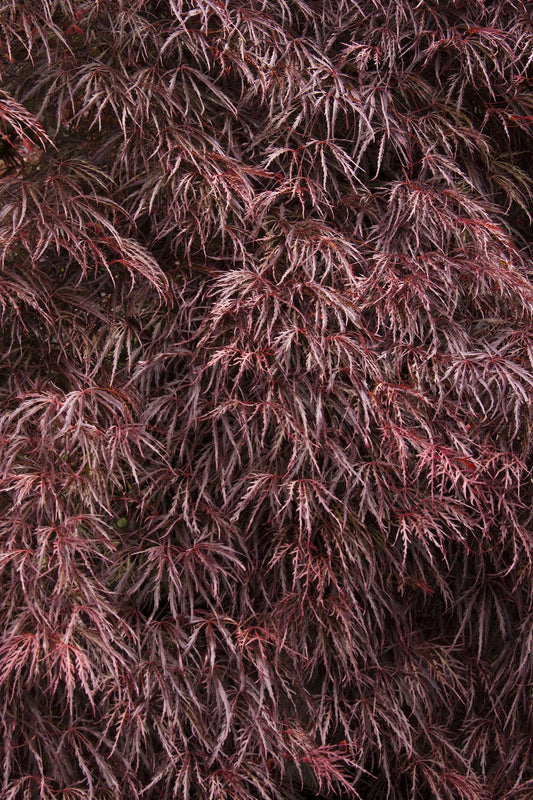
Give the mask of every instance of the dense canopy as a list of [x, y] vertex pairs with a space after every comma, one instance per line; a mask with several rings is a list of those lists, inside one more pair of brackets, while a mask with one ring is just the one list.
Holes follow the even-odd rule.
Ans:
[[529, 3], [511, 0], [438, 2], [343, 0], [4, 0], [0, 5], [0, 711], [0, 793], [3, 800], [298, 800], [311, 797], [404, 800], [526, 800], [533, 795], [533, 431], [533, 256], [532, 235], [533, 20]]

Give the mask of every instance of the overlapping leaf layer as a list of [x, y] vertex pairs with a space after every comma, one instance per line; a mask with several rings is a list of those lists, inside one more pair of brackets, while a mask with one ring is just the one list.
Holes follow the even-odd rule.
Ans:
[[398, 800], [527, 800], [533, 793], [532, 389], [533, 377], [532, 187], [533, 23], [528, 2], [504, 0], [438, 2], [327, 0], [7, 0], [0, 7], [0, 313], [3, 331], [0, 370], [0, 747], [2, 800], [297, 800], [314, 796]]

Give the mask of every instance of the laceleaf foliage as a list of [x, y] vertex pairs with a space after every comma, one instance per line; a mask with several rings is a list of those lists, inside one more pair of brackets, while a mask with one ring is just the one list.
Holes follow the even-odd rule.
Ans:
[[0, 96], [1, 517], [0, 670], [2, 797], [7, 800], [210, 799], [256, 800], [338, 796], [400, 800], [526, 800], [532, 793], [532, 425], [531, 145], [533, 36], [526, 2], [231, 1], [7, 0], [0, 9], [2, 86]]

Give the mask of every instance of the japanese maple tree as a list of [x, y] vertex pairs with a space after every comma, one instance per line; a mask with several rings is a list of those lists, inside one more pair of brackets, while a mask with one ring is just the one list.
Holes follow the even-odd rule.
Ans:
[[526, 800], [533, 795], [533, 528], [532, 507], [533, 281], [532, 211], [533, 19], [529, 3], [519, 0], [419, 2], [408, 0], [5, 0], [0, 5], [0, 742], [2, 800], [298, 800], [311, 797], [404, 800]]

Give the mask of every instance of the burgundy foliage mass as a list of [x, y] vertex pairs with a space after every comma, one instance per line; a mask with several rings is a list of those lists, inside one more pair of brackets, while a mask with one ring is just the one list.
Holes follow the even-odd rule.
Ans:
[[350, 0], [4, 0], [0, 7], [0, 793], [2, 800], [296, 800], [317, 796], [386, 800], [526, 800], [533, 796], [533, 534], [532, 502], [533, 288], [531, 219], [533, 180], [533, 21], [530, 4], [519, 0], [437, 2]]

